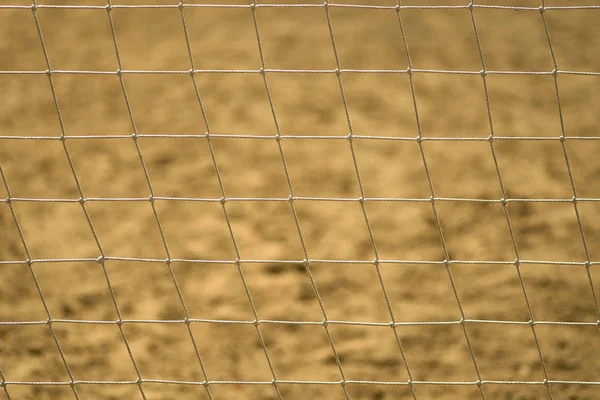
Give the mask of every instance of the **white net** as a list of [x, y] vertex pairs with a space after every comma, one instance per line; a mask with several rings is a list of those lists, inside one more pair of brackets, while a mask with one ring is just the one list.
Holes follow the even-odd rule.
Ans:
[[594, 38], [600, 33], [600, 5], [554, 1], [429, 2], [385, 0], [344, 3], [336, 1], [197, 1], [14, 0], [0, 5], [0, 265], [0, 385], [5, 399], [60, 398], [329, 399], [538, 399], [590, 399], [598, 396], [600, 359], [598, 286], [600, 195], [597, 189], [600, 66]]

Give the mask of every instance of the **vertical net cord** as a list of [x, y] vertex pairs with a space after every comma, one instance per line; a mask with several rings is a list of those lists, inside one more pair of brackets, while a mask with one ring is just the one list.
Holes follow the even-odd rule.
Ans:
[[431, 197], [431, 205], [435, 223], [440, 239], [443, 252], [445, 258], [443, 263], [447, 273], [452, 289], [461, 317], [460, 323], [468, 349], [477, 377], [477, 386], [482, 399], [485, 400], [486, 396], [484, 391], [480, 372], [466, 326], [464, 310], [461, 303], [452, 273], [450, 269], [450, 263], [449, 254], [440, 222], [435, 203], [435, 193], [424, 151], [422, 136], [422, 130], [416, 97], [416, 93], [413, 78], [411, 71], [412, 67], [412, 63], [405, 30], [401, 15], [401, 1], [397, 0], [396, 14], [399, 23], [408, 64], [408, 76], [415, 115], [418, 136], [417, 141], [420, 151]]
[[[122, 326], [122, 315], [116, 299], [115, 293], [109, 278], [108, 272], [105, 265], [105, 255], [85, 204], [85, 197], [74, 167], [73, 163], [66, 144], [66, 133], [62, 116], [52, 77], [51, 65], [36, 12], [37, 9], [36, 0], [33, 0], [32, 10], [35, 23], [41, 44], [47, 69], [47, 73], [55, 107], [56, 107], [57, 115], [61, 130], [61, 141], [74, 179], [80, 196], [80, 203], [93, 236], [96, 244], [101, 255], [98, 259], [100, 264], [110, 292], [112, 301], [116, 311], [118, 318], [117, 324], [137, 376], [137, 385], [144, 400], [146, 400], [145, 394], [141, 386], [141, 375], [130, 346]], [[73, 391], [76, 397], [78, 397], [74, 384], [72, 384]], [[71, 374], [69, 369], [69, 376]], [[71, 375], [71, 381], [73, 380]]]
[[353, 143], [353, 136], [354, 134], [345, 92], [343, 85], [341, 74], [341, 67], [330, 16], [328, 0], [325, 0], [324, 4], [329, 33], [336, 65], [336, 74], [349, 132], [347, 137], [352, 158], [360, 195], [359, 203], [369, 236], [372, 249], [375, 256], [374, 265], [379, 284], [381, 288], [391, 320], [390, 326], [392, 327], [394, 334], [408, 378], [408, 383], [413, 399], [417, 399], [415, 390], [413, 384], [413, 376], [397, 329], [396, 322], [389, 297], [386, 289], [380, 269], [379, 256], [374, 234], [367, 213], [364, 198], [364, 191], [360, 174], [356, 155]]
[[256, 2], [254, 1], [251, 7], [261, 65], [261, 73], [270, 108], [276, 131], [276, 140], [282, 163], [290, 195], [289, 201], [295, 224], [299, 237], [304, 257], [303, 265], [311, 284], [312, 289], [317, 299], [322, 314], [324, 318], [322, 324], [326, 333], [335, 361], [341, 377], [341, 387], [346, 398], [350, 399], [346, 384], [346, 380], [341, 361], [328, 325], [328, 319], [322, 298], [319, 292], [313, 275], [310, 266], [308, 253], [294, 202], [294, 193], [290, 175], [288, 169], [284, 151], [281, 142], [281, 133], [271, 93], [265, 71], [265, 64], [263, 50], [256, 12]]
[[11, 400], [11, 397], [9, 393], [8, 389], [6, 385], [6, 381], [5, 376], [2, 370], [2, 368], [0, 368], [0, 385], [2, 388], [4, 392], [7, 399], [7, 400]]
[[[167, 244], [153, 200], [152, 205], [158, 228], [168, 257], [166, 263], [177, 293], [178, 298], [184, 312], [186, 328], [202, 373], [203, 381], [203, 385], [210, 400], [214, 399], [213, 398], [208, 382], [207, 372], [191, 328], [190, 314], [188, 309], [172, 266], [171, 256]], [[118, 59], [119, 65], [119, 69], [121, 68], [120, 59], [116, 39], [116, 34], [114, 30], [114, 23], [109, 11], [111, 30]], [[145, 172], [148, 185], [152, 196], [154, 195], [148, 174], [142, 159], [140, 150], [139, 154]], [[186, 41], [188, 40], [183, 11], [182, 3], [180, 3], [180, 10]], [[126, 97], [124, 84], [121, 79], [123, 91]], [[132, 117], [130, 112], [130, 117], [132, 120], [132, 125], [136, 130]], [[130, 110], [128, 100], [126, 96], [128, 110]], [[136, 148], [138, 148], [136, 140]]]
[[206, 111], [195, 75], [195, 65], [190, 41], [183, 11], [183, 2], [179, 4], [189, 58], [191, 68], [189, 72], [194, 88], [195, 93], [206, 128], [206, 132], [205, 136], [222, 197], [220, 201], [230, 237], [233, 245], [236, 256], [235, 265], [237, 270], [252, 312], [254, 319], [253, 323], [271, 375], [273, 388], [278, 399], [282, 400], [282, 396], [279, 387], [271, 358], [268, 351], [264, 338], [259, 326], [259, 319], [255, 304], [246, 281], [240, 262], [241, 258], [238, 244], [233, 230], [229, 213], [226, 206], [227, 198], [223, 180], [219, 170], [217, 161], [211, 139], [211, 130]]
[[529, 316], [529, 323], [537, 351], [544, 378], [544, 386], [549, 399], [552, 400], [552, 392], [550, 389], [548, 371], [538, 336], [535, 327], [535, 319], [529, 298], [521, 272], [521, 267], [519, 249], [508, 211], [506, 199], [506, 191], [500, 170], [494, 144], [494, 127], [492, 115], [492, 111], [487, 82], [487, 77], [484, 57], [476, 21], [473, 9], [473, 1], [469, 6], [472, 24], [482, 69], [481, 73], [488, 117], [488, 121], [490, 128], [489, 142], [495, 169], [502, 197], [502, 208], [508, 229], [510, 233], [511, 241], [515, 255], [515, 267], [527, 309]]
[[[31, 255], [13, 207], [11, 204], [10, 210], [18, 230], [21, 241], [27, 257], [27, 264], [34, 281], [37, 290], [48, 318], [48, 325], [62, 361], [69, 376], [71, 389], [76, 399], [80, 399], [74, 384], [74, 378], [64, 353], [52, 324], [52, 319], [51, 314], [41, 290], [41, 287], [33, 268]], [[31, 9], [46, 64], [49, 83], [61, 130], [61, 142], [70, 166], [75, 182], [80, 193], [81, 198], [83, 198], [81, 187], [73, 166], [72, 161], [64, 140], [65, 131], [61, 113], [51, 74], [51, 68], [40, 25], [37, 16], [37, 5], [36, 0], [33, 0]], [[2, 173], [5, 185], [9, 198], [11, 197], [7, 181]]]
[[[47, 324], [52, 336], [55, 345], [58, 350], [61, 360], [68, 374], [70, 381], [69, 383], [72, 391], [76, 399], [80, 399], [75, 387], [73, 375], [52, 324], [52, 317], [48, 306], [44, 296], [36, 274], [33, 268], [32, 258], [21, 227], [11, 200], [11, 192], [2, 166], [0, 163], [0, 173], [8, 198], [8, 204], [11, 215], [16, 228], [24, 251], [27, 257], [27, 266], [34, 283], [38, 295], [42, 303], [47, 319]], [[0, 369], [0, 376], [5, 393], [9, 400], [11, 398], [9, 394], [7, 386], [5, 383], [6, 380], [3, 372]]]
[[585, 266], [587, 276], [590, 287], [595, 308], [597, 321], [600, 329], [600, 311], [599, 304], [591, 271], [591, 259], [587, 242], [580, 216], [578, 205], [578, 200], [576, 188], [572, 172], [566, 145], [566, 130], [564, 124], [564, 120], [558, 82], [558, 67], [545, 15], [545, 0], [542, 0], [541, 6], [539, 10], [542, 20], [554, 68], [553, 73], [553, 77], [560, 123], [561, 129], [561, 135], [560, 140], [562, 149], [566, 164], [573, 197], [573, 204], [579, 230], [586, 259]]
[[[132, 137], [150, 194], [149, 201], [151, 205], [156, 225], [160, 234], [161, 238], [167, 258], [165, 262], [177, 293], [178, 298], [185, 315], [185, 322], [188, 333], [203, 375], [205, 389], [210, 399], [212, 399], [212, 395], [208, 387], [208, 381], [205, 370], [195, 339], [191, 330], [189, 313], [180, 288], [171, 264], [171, 256], [156, 207], [154, 196], [154, 192], [146, 165], [139, 144], [137, 133], [137, 129], [131, 106], [121, 71], [122, 65], [114, 23], [112, 16], [112, 7], [111, 0], [107, 0], [107, 4], [106, 8], [110, 27], [112, 41], [113, 41], [118, 68], [117, 74], [133, 132]], [[139, 386], [141, 391], [141, 381]]]
[[533, 312], [522, 275], [520, 267], [520, 257], [517, 243], [507, 207], [506, 197], [506, 192], [496, 154], [494, 144], [494, 128], [487, 82], [485, 60], [483, 54], [479, 32], [477, 26], [473, 9], [473, 1], [469, 5], [470, 14], [482, 69], [481, 73], [486, 103], [486, 108], [490, 130], [489, 142], [495, 170], [498, 180], [502, 198], [502, 206], [503, 212], [511, 238], [511, 242], [516, 258], [514, 264], [529, 316], [529, 323], [542, 369], [544, 380], [544, 384], [549, 400], [553, 399], [549, 384], [549, 376], [541, 347], [535, 327], [535, 321]]

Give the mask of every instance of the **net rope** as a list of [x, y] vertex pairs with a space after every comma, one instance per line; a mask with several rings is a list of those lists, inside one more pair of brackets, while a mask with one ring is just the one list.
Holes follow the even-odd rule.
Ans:
[[[544, 385], [548, 399], [553, 399], [552, 384], [600, 385], [600, 381], [570, 381], [551, 379], [536, 330], [544, 325], [600, 326], [600, 309], [591, 269], [600, 263], [592, 260], [579, 211], [580, 203], [600, 203], [600, 198], [578, 197], [566, 143], [574, 141], [595, 141], [600, 137], [566, 135], [558, 79], [563, 75], [600, 76], [600, 72], [561, 70], [557, 62], [545, 12], [561, 12], [567, 10], [600, 9], [600, 6], [577, 6], [549, 7], [542, 1], [541, 7], [517, 7], [482, 5], [471, 2], [462, 6], [418, 6], [397, 4], [392, 6], [342, 4], [326, 1], [322, 4], [231, 4], [125, 5], [108, 2], [106, 6], [36, 4], [34, 0], [31, 6], [0, 5], [0, 9], [31, 9], [47, 70], [0, 71], [0, 75], [47, 75], [62, 135], [56, 137], [1, 135], [0, 140], [60, 141], [80, 198], [42, 198], [14, 197], [1, 164], [0, 175], [8, 197], [0, 199], [9, 208], [27, 259], [0, 261], [0, 265], [23, 265], [28, 268], [46, 314], [46, 320], [16, 321], [0, 321], [0, 326], [29, 325], [47, 326], [68, 376], [69, 381], [7, 381], [0, 364], [0, 384], [7, 398], [11, 400], [10, 387], [21, 385], [50, 385], [69, 386], [75, 399], [80, 399], [78, 388], [84, 385], [120, 384], [137, 386], [142, 399], [148, 398], [144, 388], [153, 384], [202, 385], [209, 399], [214, 399], [211, 388], [217, 385], [271, 385], [275, 397], [283, 400], [280, 385], [340, 385], [347, 400], [351, 398], [346, 386], [350, 384], [407, 386], [414, 400], [419, 398], [414, 388], [419, 385], [467, 385], [477, 387], [481, 399], [486, 399], [486, 385]], [[489, 129], [488, 137], [427, 137], [423, 135], [419, 117], [419, 101], [412, 77], [422, 74], [476, 75], [482, 78]], [[269, 83], [271, 75], [297, 73], [333, 75], [337, 78], [349, 134], [343, 136], [313, 135], [299, 136], [282, 134]], [[59, 70], [52, 67], [37, 14], [38, 9], [102, 9], [106, 11], [118, 67], [116, 71]], [[272, 69], [265, 60], [257, 14], [264, 8], [315, 8], [323, 11], [335, 60], [335, 69]], [[403, 11], [411, 9], [462, 9], [469, 10], [481, 65], [479, 71], [422, 69], [413, 68], [410, 53], [410, 41], [406, 34], [402, 17]], [[132, 70], [123, 68], [112, 12], [118, 9], [151, 9], [179, 9], [189, 60], [189, 70]], [[553, 76], [561, 128], [560, 137], [523, 136], [519, 137], [499, 136], [495, 134], [487, 82], [489, 75], [544, 75]], [[417, 125], [417, 137], [394, 137], [358, 135], [354, 133], [344, 87], [345, 73], [378, 74], [400, 74], [408, 77]], [[543, 25], [554, 69], [550, 71], [496, 71], [487, 69], [478, 30], [476, 9], [507, 9], [538, 13]], [[123, 76], [137, 74], [189, 75], [206, 130], [204, 134], [139, 134]], [[231, 8], [251, 10], [260, 62], [260, 69], [196, 69], [185, 12], [193, 8]], [[131, 125], [132, 135], [103, 135], [67, 134], [54, 84], [55, 75], [115, 75], [119, 81]], [[402, 43], [408, 62], [407, 69], [343, 69], [336, 46], [335, 27], [330, 16], [330, 8], [393, 10], [398, 22], [398, 40]], [[156, 196], [139, 142], [139, 138], [192, 138], [206, 141], [219, 186], [220, 198]], [[257, 74], [261, 76], [276, 131], [276, 135], [256, 135], [213, 133], [196, 77], [201, 74]], [[498, 141], [558, 141], [561, 146], [572, 192], [572, 198], [510, 198], [507, 194], [495, 150]], [[33, 265], [62, 262], [96, 262], [102, 269], [117, 317], [113, 320], [58, 319], [52, 316]], [[37, 203], [79, 203], [97, 246], [99, 257], [93, 258], [34, 259], [13, 206], [17, 203]], [[86, 197], [67, 146], [73, 141], [98, 139], [132, 141], [147, 184], [148, 197]], [[437, 209], [438, 204], [455, 202], [499, 204], [502, 208], [514, 252], [514, 261], [458, 260], [450, 256]], [[586, 260], [560, 261], [529, 260], [521, 258], [508, 208], [513, 203], [559, 203], [572, 204]], [[502, 196], [496, 199], [438, 197], [434, 189], [423, 144], [430, 141], [487, 142]], [[172, 258], [156, 204], [164, 201], [220, 203], [236, 258], [229, 260]], [[370, 202], [400, 202], [430, 204], [445, 260], [381, 259], [366, 206]], [[318, 259], [308, 250], [296, 207], [299, 202], [349, 202], [359, 204], [375, 259], [366, 260]], [[360, 197], [308, 197], [295, 194], [282, 141], [331, 140], [345, 141], [352, 160]], [[276, 141], [289, 193], [288, 197], [231, 197], [227, 195], [212, 142], [216, 138], [268, 141]], [[418, 144], [430, 194], [429, 198], [366, 197], [354, 147], [357, 141], [404, 141]], [[438, 265], [445, 268], [460, 320], [401, 322], [395, 315], [379, 266], [386, 264]], [[315, 263], [372, 265], [375, 270], [389, 314], [389, 322], [361, 322], [330, 319], [311, 269]], [[54, 328], [56, 324], [117, 325], [138, 379], [123, 381], [76, 380]], [[304, 267], [321, 310], [322, 321], [271, 320], [261, 318], [244, 275], [244, 266], [248, 264], [276, 264], [283, 262]], [[172, 265], [176, 262], [235, 265], [253, 315], [253, 320], [220, 320], [192, 318]], [[529, 321], [467, 319], [450, 266], [466, 264], [513, 265], [529, 315]], [[520, 266], [537, 264], [585, 268], [598, 322], [537, 320], [534, 316]], [[231, 221], [229, 205], [241, 202], [277, 202], [289, 204], [303, 253], [303, 259], [246, 259], [240, 250]], [[192, 330], [192, 324], [253, 325], [271, 375], [268, 381], [213, 380], [208, 373]], [[123, 317], [106, 265], [108, 261], [163, 264], [171, 277], [185, 317], [177, 320], [127, 319]], [[467, 328], [470, 324], [529, 325], [543, 372], [543, 380], [487, 380], [482, 376]], [[456, 325], [460, 328], [478, 379], [471, 381], [424, 381], [415, 379], [399, 332], [406, 326]], [[123, 326], [142, 323], [186, 325], [190, 343], [202, 373], [201, 381], [146, 379], [140, 371]], [[270, 324], [322, 326], [328, 340], [332, 356], [339, 372], [339, 380], [286, 380], [278, 377], [261, 328]], [[102, 247], [87, 206], [95, 202], [149, 203], [163, 244], [165, 258], [135, 258], [108, 254]], [[392, 329], [408, 379], [404, 381], [372, 381], [347, 379], [330, 329], [333, 325], [378, 326]]]

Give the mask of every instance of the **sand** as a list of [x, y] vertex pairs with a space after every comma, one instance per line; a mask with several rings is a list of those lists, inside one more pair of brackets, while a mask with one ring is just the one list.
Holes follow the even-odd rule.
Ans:
[[[260, 73], [196, 73], [194, 78], [204, 106], [204, 117], [189, 74], [122, 74], [129, 102], [124, 98], [106, 9], [40, 9], [36, 11], [52, 70], [111, 71], [105, 75], [54, 73], [52, 79], [62, 121], [58, 117], [47, 75], [0, 73], [0, 163], [4, 175], [0, 189], [0, 365], [6, 399], [93, 399], [209, 399], [302, 399], [481, 399], [548, 399], [598, 399], [600, 387], [570, 381], [598, 381], [600, 358], [599, 314], [592, 290], [599, 287], [600, 203], [589, 199], [599, 198], [599, 142], [568, 137], [598, 137], [600, 76], [567, 74], [487, 74], [487, 97], [481, 74], [412, 73], [418, 120], [408, 73], [341, 73], [348, 117], [336, 73], [266, 73], [270, 100]], [[600, 28], [599, 10], [547, 10], [544, 14], [554, 53], [553, 58], [540, 12], [475, 8], [474, 14], [487, 71], [554, 71], [599, 72], [596, 41]], [[333, 70], [337, 67], [324, 7], [256, 9], [266, 69]], [[468, 8], [456, 9], [403, 9], [401, 13], [413, 69], [477, 72], [483, 70]], [[192, 66], [178, 8], [111, 10], [123, 70], [188, 71]], [[329, 14], [341, 69], [404, 70], [409, 66], [395, 10], [329, 7]], [[251, 9], [186, 8], [184, 13], [196, 70], [258, 70], [261, 65]], [[0, 71], [45, 71], [47, 67], [31, 9], [0, 9]], [[38, 4], [107, 5], [100, 0], [44, 1]], [[539, 7], [539, 2], [505, 0], [494, 4]], [[80, 139], [54, 140], [9, 139], [14, 136], [56, 139], [63, 133]], [[171, 0], [130, 1], [126, 4], [178, 4]], [[559, 201], [518, 202], [513, 199], [563, 199]], [[362, 4], [396, 5], [395, 1], [379, 0]], [[546, 1], [546, 6], [572, 5], [565, 1]], [[495, 140], [490, 143], [489, 104]], [[11, 0], [9, 4], [31, 5], [29, 1]], [[212, 199], [208, 201], [182, 201], [175, 198]], [[34, 386], [9, 382], [46, 382]], [[460, 386], [433, 382], [469, 382]], [[296, 199], [290, 203], [290, 181]], [[433, 139], [478, 138], [468, 141]], [[23, 199], [63, 199], [44, 202]]]

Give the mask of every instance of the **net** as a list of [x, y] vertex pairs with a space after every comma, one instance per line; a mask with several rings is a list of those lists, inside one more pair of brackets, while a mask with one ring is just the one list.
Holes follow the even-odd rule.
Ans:
[[554, 2], [431, 3], [384, 1], [349, 4], [338, 2], [117, 2], [56, 0], [0, 4], [0, 85], [5, 89], [0, 121], [0, 269], [2, 275], [0, 307], [0, 385], [6, 398], [307, 398], [550, 398], [593, 398], [600, 384], [596, 376], [600, 317], [595, 256], [600, 195], [592, 183], [596, 177], [598, 58], [594, 49], [600, 6]]

